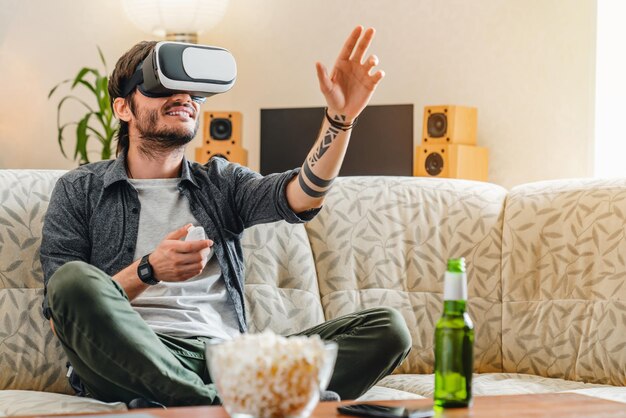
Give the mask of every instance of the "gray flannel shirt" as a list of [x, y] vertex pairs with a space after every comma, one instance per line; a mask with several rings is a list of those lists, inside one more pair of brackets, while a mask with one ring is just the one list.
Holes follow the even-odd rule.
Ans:
[[[55, 185], [44, 221], [40, 253], [45, 289], [43, 307], [44, 317], [51, 318], [46, 294], [48, 282], [56, 270], [67, 262], [77, 260], [86, 262], [113, 276], [132, 263], [138, 233], [140, 205], [136, 190], [129, 184], [125, 166], [125, 155], [120, 155], [117, 159], [98, 162], [82, 166], [63, 175]], [[301, 223], [312, 219], [320, 208], [297, 214], [290, 207], [286, 198], [286, 185], [299, 169], [265, 176], [220, 158], [212, 158], [205, 166], [184, 159], [178, 189], [189, 201], [191, 212], [214, 242], [215, 255], [219, 263], [228, 294], [234, 304], [241, 332], [247, 331], [244, 303], [244, 265], [240, 238], [245, 228], [258, 224], [284, 220], [290, 223]]]

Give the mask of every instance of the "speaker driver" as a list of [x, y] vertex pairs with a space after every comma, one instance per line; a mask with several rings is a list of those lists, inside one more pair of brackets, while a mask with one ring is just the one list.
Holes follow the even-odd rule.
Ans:
[[437, 153], [432, 153], [427, 156], [425, 163], [425, 169], [428, 174], [432, 176], [436, 176], [442, 172], [444, 164], [444, 161], [441, 155]]
[[223, 118], [216, 118], [211, 120], [210, 125], [210, 136], [215, 140], [225, 140], [229, 139], [232, 135], [232, 124], [231, 120]]
[[430, 137], [437, 138], [443, 137], [446, 133], [447, 129], [447, 116], [443, 113], [433, 113], [428, 117], [427, 126], [428, 134]]

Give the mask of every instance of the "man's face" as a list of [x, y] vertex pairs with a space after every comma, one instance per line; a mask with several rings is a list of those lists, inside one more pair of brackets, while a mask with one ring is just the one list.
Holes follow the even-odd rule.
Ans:
[[190, 94], [175, 94], [169, 97], [157, 98], [150, 98], [144, 95], [137, 89], [131, 96], [131, 108], [133, 116], [131, 121], [129, 121], [131, 136], [133, 132], [142, 140], [151, 142], [156, 150], [168, 150], [180, 148], [192, 140], [196, 135], [199, 125], [199, 105], [191, 99]]

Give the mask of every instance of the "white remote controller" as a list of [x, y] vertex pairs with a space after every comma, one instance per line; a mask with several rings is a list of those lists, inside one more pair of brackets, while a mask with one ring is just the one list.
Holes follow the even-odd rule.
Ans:
[[[201, 226], [190, 226], [187, 231], [188, 231], [186, 238], [185, 236], [185, 241], [207, 240], [205, 229]], [[213, 254], [213, 248], [211, 247], [205, 249], [200, 252], [203, 258], [203, 267], [204, 267]]]
[[190, 226], [187, 230], [188, 232], [185, 238], [185, 241], [191, 241], [202, 240], [206, 239], [206, 234], [202, 226]]

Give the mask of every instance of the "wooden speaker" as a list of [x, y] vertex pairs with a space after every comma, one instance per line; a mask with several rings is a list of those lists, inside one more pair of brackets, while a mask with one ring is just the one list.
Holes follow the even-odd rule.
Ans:
[[215, 144], [209, 147], [196, 148], [196, 153], [195, 157], [196, 161], [205, 164], [208, 160], [214, 156], [222, 157], [231, 162], [237, 163], [244, 166], [247, 166], [248, 156], [248, 151], [240, 147], [233, 147], [226, 144]]
[[477, 117], [477, 108], [452, 105], [444, 105], [440, 106], [428, 106], [424, 107], [422, 145], [435, 144], [457, 144], [476, 145]]
[[483, 181], [487, 181], [488, 175], [488, 152], [487, 148], [467, 145], [429, 144], [417, 147], [417, 163], [414, 172], [415, 176], [451, 178]]
[[206, 163], [212, 156], [220, 156], [232, 162], [247, 166], [248, 162], [248, 152], [242, 146], [242, 114], [239, 112], [217, 111], [204, 111], [203, 136], [203, 142], [202, 146], [196, 149], [196, 161], [202, 164]]

